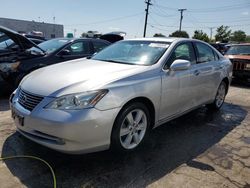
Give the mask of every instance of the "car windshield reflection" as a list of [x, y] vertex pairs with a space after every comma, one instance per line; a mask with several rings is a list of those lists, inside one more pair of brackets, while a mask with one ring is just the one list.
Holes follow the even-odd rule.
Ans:
[[164, 53], [167, 49], [169, 47], [170, 43], [166, 42], [144, 41], [136, 41], [130, 40], [132, 41], [124, 41], [118, 42], [108, 47], [97, 54], [90, 59], [110, 62], [115, 63], [129, 64], [136, 65], [150, 65], [155, 64]]
[[[53, 39], [46, 41], [39, 44], [38, 47], [39, 47], [45, 51], [47, 55], [48, 54], [49, 54], [55, 51], [60, 48], [64, 45], [70, 41], [70, 39]], [[30, 51], [34, 51], [38, 53], [43, 53], [40, 49], [36, 47], [33, 47], [28, 50]]]

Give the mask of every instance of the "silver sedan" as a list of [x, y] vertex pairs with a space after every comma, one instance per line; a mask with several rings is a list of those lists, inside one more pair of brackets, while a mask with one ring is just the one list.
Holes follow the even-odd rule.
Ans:
[[232, 67], [231, 62], [206, 43], [197, 40], [174, 38], [143, 38], [118, 42], [104, 49], [90, 59], [80, 59], [46, 67], [35, 71], [24, 78], [16, 91], [12, 94], [10, 101], [12, 116], [16, 123], [17, 131], [31, 140], [50, 148], [67, 153], [82, 153], [98, 151], [112, 148], [122, 151], [132, 151], [142, 144], [151, 129], [206, 104], [211, 109], [217, 110], [222, 106], [230, 84], [232, 73]]

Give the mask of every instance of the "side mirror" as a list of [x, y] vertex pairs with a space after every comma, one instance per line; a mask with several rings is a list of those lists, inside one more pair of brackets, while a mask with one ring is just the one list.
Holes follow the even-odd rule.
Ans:
[[66, 49], [63, 49], [59, 54], [60, 57], [67, 56], [67, 55], [71, 55], [70, 51]]
[[179, 59], [175, 60], [172, 64], [171, 63], [170, 70], [175, 71], [185, 70], [189, 69], [190, 65], [191, 67], [191, 62], [187, 60]]

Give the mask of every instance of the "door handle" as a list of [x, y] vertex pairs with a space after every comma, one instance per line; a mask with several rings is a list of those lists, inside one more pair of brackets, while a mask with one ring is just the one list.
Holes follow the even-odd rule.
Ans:
[[195, 76], [197, 76], [201, 73], [200, 72], [199, 70], [195, 70], [194, 73]]

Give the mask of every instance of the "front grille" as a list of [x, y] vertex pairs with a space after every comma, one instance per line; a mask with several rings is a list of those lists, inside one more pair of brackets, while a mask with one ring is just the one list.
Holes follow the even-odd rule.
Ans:
[[29, 93], [21, 89], [19, 91], [18, 102], [21, 106], [30, 111], [32, 111], [43, 99], [43, 97]]
[[237, 71], [240, 70], [246, 70], [247, 68], [247, 62], [243, 60], [237, 60], [239, 59], [235, 60], [231, 59], [231, 61], [233, 64], [233, 70]]

